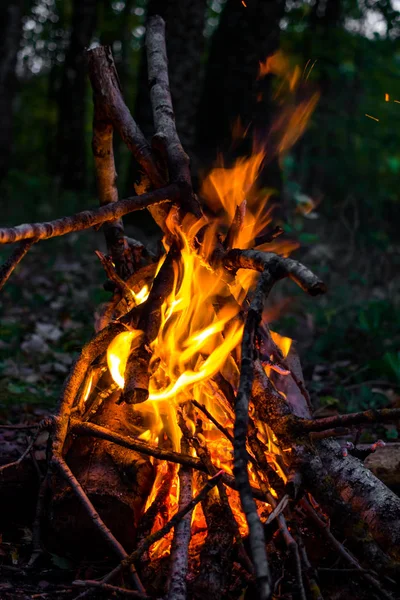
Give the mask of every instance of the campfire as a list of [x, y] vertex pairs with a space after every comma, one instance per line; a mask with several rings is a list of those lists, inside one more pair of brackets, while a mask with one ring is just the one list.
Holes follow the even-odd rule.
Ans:
[[[350, 453], [345, 456], [335, 437], [345, 434], [353, 424], [399, 417], [397, 410], [315, 419], [292, 340], [270, 330], [264, 302], [275, 283], [287, 277], [312, 296], [325, 292], [324, 284], [307, 267], [289, 257], [293, 244], [279, 241], [280, 229], [271, 227], [270, 192], [257, 189], [257, 176], [269, 158], [262, 144], [255, 147], [252, 156], [240, 159], [232, 166], [219, 165], [204, 178], [198, 197], [192, 190], [188, 159], [176, 133], [169, 89], [163, 20], [153, 16], [147, 30], [149, 81], [156, 134], [150, 147], [123, 102], [110, 50], [101, 46], [87, 52], [95, 106], [93, 145], [101, 208], [51, 222], [0, 229], [0, 242], [22, 241], [1, 274], [3, 283], [34, 242], [103, 223], [109, 255], [98, 253], [114, 295], [98, 319], [96, 336], [83, 348], [65, 384], [57, 416], [45, 420], [37, 430], [49, 429], [51, 444], [48, 472], [40, 489], [34, 532], [32, 566], [42, 551], [42, 543], [57, 534], [62, 544], [87, 531], [86, 548], [96, 530], [120, 562], [100, 580], [78, 580], [73, 583], [85, 589], [80, 598], [96, 589], [144, 598], [161, 596], [174, 599], [214, 597], [236, 598], [247, 588], [249, 597], [269, 598], [274, 594], [289, 593], [298, 598], [322, 598], [319, 580], [307, 554], [303, 531], [311, 525], [324, 537], [347, 567], [355, 570], [379, 596], [392, 597], [383, 590], [379, 573], [391, 578], [398, 577], [399, 500]], [[260, 77], [273, 72], [281, 77], [276, 94], [281, 108], [270, 136], [277, 154], [281, 157], [301, 135], [318, 98], [315, 92], [305, 97], [299, 70], [291, 71], [280, 53], [261, 64]], [[138, 196], [118, 201], [112, 145], [113, 128], [117, 129], [144, 171]], [[158, 257], [125, 236], [121, 216], [147, 207], [163, 232], [163, 248]], [[352, 552], [342, 545], [329, 527], [329, 514], [352, 541]], [[284, 543], [284, 560], [268, 559], [271, 544], [280, 536]], [[45, 524], [45, 499], [50, 490], [51, 520]], [[373, 556], [374, 572], [365, 567]], [[85, 510], [77, 514], [76, 502]]]

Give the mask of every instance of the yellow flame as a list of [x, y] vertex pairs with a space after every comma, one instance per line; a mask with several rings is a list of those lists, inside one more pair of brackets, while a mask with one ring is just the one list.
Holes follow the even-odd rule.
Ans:
[[138, 346], [142, 332], [136, 330], [134, 331], [128, 331], [118, 334], [110, 344], [107, 351], [107, 361], [110, 372], [115, 382], [123, 389], [124, 387], [124, 375], [128, 358], [131, 351]]
[[135, 293], [131, 288], [131, 293], [133, 297], [136, 304], [137, 305], [141, 304], [147, 300], [149, 293], [149, 287], [145, 284], [138, 293]]
[[281, 335], [271, 330], [270, 332], [272, 338], [275, 343], [280, 349], [285, 359], [288, 354], [292, 343], [292, 339], [288, 337], [281, 336]]

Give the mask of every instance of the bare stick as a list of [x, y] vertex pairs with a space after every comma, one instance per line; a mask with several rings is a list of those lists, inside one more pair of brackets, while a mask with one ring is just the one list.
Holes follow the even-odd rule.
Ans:
[[310, 439], [313, 441], [324, 439], [331, 437], [340, 437], [349, 434], [350, 430], [344, 427], [337, 427], [329, 429], [324, 431], [310, 432]]
[[[253, 571], [251, 563], [244, 548], [238, 525], [232, 511], [226, 491], [226, 490], [222, 482], [220, 482], [217, 487], [221, 502], [225, 509], [228, 527], [229, 527], [238, 545], [241, 562], [245, 569], [250, 573]], [[209, 475], [215, 475], [217, 471], [217, 467], [212, 462], [211, 456], [207, 446], [201, 443], [197, 436], [192, 433], [189, 429], [181, 412], [179, 416], [179, 425], [183, 434], [188, 441], [194, 448], [198, 456], [205, 466]]]
[[27, 253], [36, 240], [31, 238], [30, 240], [22, 241], [20, 245], [15, 249], [0, 269], [0, 290], [2, 289], [12, 273], [17, 266]]
[[307, 500], [304, 497], [300, 502], [301, 506], [314, 523], [322, 533], [329, 543], [345, 561], [355, 567], [374, 588], [379, 595], [388, 600], [393, 600], [392, 596], [384, 590], [382, 588], [382, 584], [360, 566], [358, 562], [333, 535], [327, 525], [318, 515]]
[[[118, 76], [110, 47], [106, 46], [101, 46], [87, 51], [89, 75], [96, 100], [101, 105], [103, 112], [118, 132], [124, 142], [144, 171], [148, 179], [156, 189], [166, 184], [154, 159], [151, 147], [133, 118], [123, 98]], [[166, 227], [165, 222], [170, 206], [160, 207], [155, 206], [150, 208], [150, 212], [159, 226], [165, 231]]]
[[[97, 250], [95, 252], [99, 259], [109, 279], [117, 286], [121, 293], [123, 295], [128, 307], [132, 304], [133, 300], [133, 296], [130, 288], [128, 284], [119, 275], [114, 265], [115, 259], [111, 256], [106, 256], [101, 252]], [[119, 264], [123, 266], [124, 262], [122, 258]]]
[[246, 212], [247, 204], [246, 200], [243, 200], [241, 204], [236, 207], [235, 214], [224, 241], [223, 244], [225, 250], [230, 250], [234, 245], [237, 240], [239, 234], [243, 227]]
[[150, 18], [147, 25], [146, 42], [148, 69], [148, 77], [155, 130], [160, 141], [160, 134], [164, 138], [170, 181], [178, 184], [181, 190], [181, 201], [186, 212], [190, 212], [199, 218], [202, 214], [198, 201], [193, 192], [189, 164], [189, 158], [183, 149], [177, 133], [169, 85], [168, 66], [165, 39], [165, 21], [157, 15]]
[[284, 538], [287, 547], [292, 556], [293, 565], [298, 588], [298, 594], [301, 600], [307, 600], [306, 594], [304, 589], [300, 556], [299, 549], [297, 543], [291, 534], [287, 526], [286, 521], [282, 513], [277, 517], [280, 530]]
[[[117, 177], [114, 160], [113, 143], [113, 125], [107, 118], [101, 104], [101, 101], [94, 91], [94, 109], [93, 128], [92, 149], [94, 158], [98, 193], [101, 206], [118, 201], [118, 191], [116, 183]], [[132, 271], [128, 245], [124, 233], [124, 228], [122, 218], [115, 221], [104, 223], [103, 228], [108, 251], [116, 267], [117, 273], [124, 279], [128, 278]]]
[[37, 428], [33, 436], [26, 449], [20, 457], [16, 460], [10, 463], [5, 464], [0, 467], [0, 473], [8, 468], [17, 466], [30, 454], [33, 447], [41, 431], [46, 430], [44, 429], [49, 429], [53, 426], [54, 422], [54, 418], [44, 418], [37, 426]]
[[44, 511], [46, 495], [49, 487], [49, 479], [50, 475], [48, 471], [40, 484], [36, 505], [35, 516], [32, 527], [32, 551], [27, 567], [33, 567], [38, 559], [42, 554], [43, 551], [41, 541], [41, 524]]
[[[191, 534], [191, 523], [192, 511], [187, 513], [177, 525], [174, 530], [174, 535], [171, 547], [171, 568], [167, 600], [186, 600], [187, 594], [186, 578], [188, 570], [188, 550]], [[181, 466], [179, 472], [179, 480], [180, 484], [179, 493], [179, 511], [192, 501], [192, 486], [193, 470], [187, 467]], [[189, 446], [186, 439], [182, 436], [181, 443], [181, 451], [185, 453], [189, 453]]]
[[400, 420], [400, 408], [396, 408], [392, 409], [388, 408], [382, 409], [370, 409], [366, 411], [316, 419], [303, 420], [299, 422], [299, 427], [304, 431], [309, 431], [313, 432], [322, 431], [338, 427], [345, 427], [359, 424], [376, 423]]
[[297, 534], [296, 538], [301, 558], [304, 568], [305, 572], [305, 576], [310, 594], [313, 600], [324, 600], [319, 586], [317, 582], [317, 575], [316, 571], [311, 564], [308, 556], [302, 536], [300, 532], [300, 529], [297, 525], [295, 526]]
[[0, 228], [0, 244], [10, 243], [22, 240], [36, 238], [40, 240], [61, 236], [71, 232], [81, 231], [103, 222], [118, 219], [124, 215], [137, 210], [141, 210], [155, 204], [169, 200], [179, 199], [180, 193], [178, 186], [172, 184], [154, 191], [150, 193], [139, 196], [130, 197], [104, 206], [97, 209], [89, 210], [78, 213], [72, 216], [59, 218], [53, 221], [41, 223], [25, 224], [10, 228]]
[[234, 474], [241, 500], [242, 507], [249, 527], [250, 546], [258, 584], [260, 598], [267, 600], [271, 594], [271, 579], [265, 547], [264, 531], [257, 512], [257, 508], [252, 496], [247, 468], [248, 460], [248, 454], [246, 448], [246, 444], [249, 414], [249, 405], [254, 375], [254, 352], [256, 331], [261, 318], [265, 297], [273, 286], [274, 280], [267, 269], [261, 275], [247, 315], [242, 338], [242, 352], [239, 387], [236, 399], [234, 433]]
[[[68, 482], [79, 499], [81, 503], [91, 520], [102, 536], [103, 538], [114, 551], [121, 560], [128, 558], [128, 555], [122, 546], [114, 536], [109, 528], [105, 524], [84, 491], [82, 487], [66, 463], [61, 457], [53, 456], [52, 460], [52, 464], [58, 469], [61, 474]], [[134, 568], [133, 567], [132, 574], [134, 583], [140, 593], [145, 593], [144, 588]]]
[[103, 582], [107, 582], [111, 580], [125, 568], [133, 563], [156, 542], [164, 537], [173, 528], [178, 524], [185, 515], [193, 510], [198, 503], [202, 501], [213, 487], [218, 484], [222, 476], [222, 471], [219, 471], [216, 475], [209, 479], [196, 496], [183, 508], [174, 515], [166, 525], [146, 538], [138, 548], [125, 559], [103, 579]]
[[75, 419], [71, 419], [71, 431], [75, 434], [92, 436], [112, 442], [129, 449], [138, 451], [142, 454], [182, 465], [206, 472], [206, 470], [202, 463], [198, 458], [182, 454], [151, 445], [141, 440], [136, 439], [132, 437], [124, 436], [93, 423], [83, 422]]
[[204, 405], [193, 399], [192, 398], [191, 403], [195, 406], [214, 424], [216, 428], [220, 430], [224, 435], [232, 444], [233, 446], [233, 437], [227, 429], [219, 423], [207, 409]]
[[72, 584], [76, 587], [97, 589], [101, 592], [102, 591], [109, 594], [110, 597], [121, 595], [139, 600], [155, 600], [153, 596], [148, 596], [147, 594], [113, 585], [94, 580], [75, 580]]

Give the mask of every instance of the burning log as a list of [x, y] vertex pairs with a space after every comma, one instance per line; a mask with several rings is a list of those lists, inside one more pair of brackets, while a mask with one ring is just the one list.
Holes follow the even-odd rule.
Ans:
[[[0, 244], [24, 240], [0, 275], [5, 280], [33, 242], [104, 223], [109, 255], [100, 257], [115, 291], [96, 336], [84, 346], [65, 383], [57, 415], [46, 426], [50, 431], [49, 468], [40, 489], [34, 532], [34, 559], [42, 539], [50, 546], [56, 532], [61, 545], [83, 530], [89, 543], [100, 536], [120, 562], [99, 581], [75, 581], [76, 586], [87, 588], [82, 597], [93, 589], [147, 599], [146, 588], [167, 599], [203, 598], [211, 593], [218, 597], [238, 596], [250, 580], [261, 600], [271, 599], [277, 579], [276, 556], [270, 561], [266, 550], [281, 543], [289, 568], [281, 578], [289, 593], [305, 600], [305, 582], [315, 597], [322, 597], [301, 531], [310, 519], [338, 554], [386, 599], [392, 578], [399, 580], [400, 502], [355, 456], [344, 456], [338, 441], [330, 437], [342, 426], [399, 418], [398, 409], [312, 420], [309, 399], [295, 354], [263, 321], [264, 306], [271, 288], [280, 280], [288, 277], [313, 297], [326, 291], [320, 279], [301, 263], [276, 253], [249, 248], [255, 243], [269, 243], [280, 231], [265, 234], [266, 223], [252, 186], [264, 157], [259, 151], [231, 177], [229, 170], [211, 174], [200, 192], [203, 201], [219, 208], [207, 214], [221, 215], [207, 220], [192, 189], [188, 160], [176, 132], [168, 79], [163, 20], [156, 16], [148, 21], [147, 36], [149, 79], [156, 136], [150, 146], [132, 118], [123, 99], [110, 49], [97, 48], [87, 53], [95, 106], [93, 146], [101, 207], [48, 223], [29, 224], [0, 230]], [[165, 253], [157, 263], [141, 266], [119, 220], [125, 214], [148, 206], [164, 233]], [[113, 130], [117, 130], [145, 172], [142, 188], [157, 188], [139, 196], [118, 201], [112, 143]], [[43, 528], [47, 491], [55, 518]], [[154, 563], [161, 573], [154, 588], [146, 565]], [[129, 571], [134, 591], [125, 580], [109, 583]], [[201, 503], [203, 532], [197, 526], [197, 504]], [[1, 469], [11, 473], [28, 455], [28, 451], [17, 463]], [[346, 537], [355, 556], [340, 543], [338, 536]], [[201, 481], [204, 485], [198, 494], [193, 490]], [[174, 529], [173, 542], [165, 537]], [[330, 516], [332, 532], [324, 515]]]

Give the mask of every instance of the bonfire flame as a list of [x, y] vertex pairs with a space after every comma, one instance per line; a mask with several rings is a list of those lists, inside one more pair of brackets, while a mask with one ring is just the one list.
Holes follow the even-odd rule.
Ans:
[[[246, 271], [243, 275], [240, 271], [234, 281], [229, 281], [218, 272], [211, 269], [207, 263], [214, 251], [218, 232], [228, 230], [239, 207], [242, 222], [231, 242], [234, 248], [245, 248], [255, 247], [255, 239], [264, 231], [272, 216], [266, 204], [274, 190], [256, 191], [256, 181], [266, 157], [263, 148], [255, 148], [251, 157], [239, 159], [233, 168], [224, 168], [222, 162], [210, 173], [202, 185], [201, 196], [216, 216], [212, 223], [208, 221], [200, 252], [193, 242], [205, 224], [205, 219], [186, 218], [179, 229], [173, 229], [181, 242], [180, 258], [176, 265], [173, 291], [163, 304], [161, 324], [158, 335], [151, 345], [149, 400], [133, 407], [142, 413], [148, 426], [139, 437], [153, 444], [166, 444], [179, 452], [181, 433], [178, 423], [178, 413], [183, 405], [194, 399], [205, 407], [220, 424], [233, 436], [233, 412], [223, 397], [213, 379], [217, 373], [222, 374], [236, 391], [239, 379], [240, 346], [243, 330], [243, 320], [240, 314], [245, 297], [255, 283], [258, 273]], [[301, 83], [300, 70], [289, 71], [287, 60], [279, 53], [260, 66], [260, 78], [270, 72], [279, 75], [281, 83], [276, 92], [281, 109], [271, 133], [274, 137], [276, 150], [281, 157], [302, 133], [317, 100], [316, 93], [306, 100], [302, 98], [296, 105], [293, 99]], [[201, 432], [196, 431], [196, 424], [185, 414], [188, 427], [207, 447], [215, 466], [232, 474], [232, 444], [212, 422], [202, 416]], [[143, 331], [134, 330], [120, 333], [108, 347], [108, 366], [115, 383], [122, 389], [125, 383], [124, 374], [130, 352], [141, 343]], [[261, 423], [257, 423], [259, 438], [268, 450], [268, 459], [280, 452], [268, 427]], [[247, 533], [247, 526], [236, 491], [228, 490], [229, 500], [241, 533]], [[179, 480], [175, 468], [167, 504], [168, 519], [178, 510]], [[147, 509], [155, 499], [168, 471], [167, 462], [157, 460], [157, 476], [146, 506]], [[272, 332], [272, 338], [284, 358], [289, 351], [291, 340]], [[295, 246], [275, 241], [261, 248], [287, 255]], [[192, 523], [196, 530], [207, 529], [200, 504], [193, 513]], [[151, 556], [159, 557], [169, 551], [169, 540], [163, 539], [152, 547]], [[147, 298], [150, 289], [146, 286], [137, 293], [132, 292], [135, 304], [142, 304]], [[255, 487], [259, 484], [249, 464], [249, 477]], [[274, 367], [274, 356], [265, 365], [267, 375]], [[160, 528], [164, 523], [156, 521], [153, 530]], [[265, 510], [265, 504], [259, 503], [260, 510]], [[282, 474], [278, 463], [275, 469]]]

